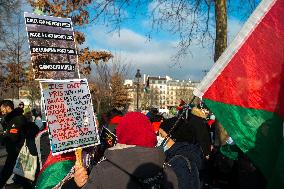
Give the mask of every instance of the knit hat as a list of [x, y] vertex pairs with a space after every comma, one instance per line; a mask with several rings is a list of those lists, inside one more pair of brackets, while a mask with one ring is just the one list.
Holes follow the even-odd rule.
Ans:
[[171, 139], [172, 139], [177, 142], [186, 142], [190, 140], [191, 136], [192, 133], [191, 128], [184, 120], [180, 120], [177, 124], [177, 125], [173, 130], [171, 133], [170, 132], [174, 125], [178, 119], [177, 117], [174, 117], [167, 119], [162, 122], [160, 126], [161, 130], [162, 129], [168, 134], [171, 134]]
[[152, 125], [152, 127], [155, 133], [157, 133], [159, 130], [161, 122], [153, 122]]
[[153, 130], [150, 122], [148, 118], [143, 114], [139, 112], [129, 112], [122, 117], [117, 127], [116, 128], [117, 142], [123, 144], [131, 145], [135, 145], [143, 147], [155, 147], [157, 143], [156, 135], [155, 134]]
[[109, 121], [108, 128], [112, 133], [115, 133], [116, 132], [116, 128], [119, 122], [122, 117], [123, 116], [116, 116], [114, 117]]
[[160, 126], [160, 128], [164, 130], [168, 135], [169, 133], [169, 132], [173, 127], [178, 118], [177, 117], [174, 117], [167, 119], [162, 122]]
[[113, 125], [117, 125], [119, 122], [122, 116], [117, 116], [113, 117], [110, 121], [109, 124]]

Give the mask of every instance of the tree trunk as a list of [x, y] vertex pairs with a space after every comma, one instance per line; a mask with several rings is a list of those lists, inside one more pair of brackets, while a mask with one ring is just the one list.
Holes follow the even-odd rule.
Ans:
[[97, 104], [97, 108], [96, 111], [98, 115], [100, 112], [100, 105], [101, 101], [97, 98], [96, 99]]
[[[226, 1], [228, 0], [215, 0], [215, 14], [216, 32], [215, 45], [214, 62], [216, 62], [221, 55], [225, 50], [227, 47], [227, 12]], [[220, 129], [218, 133], [217, 132], [218, 137], [222, 144], [224, 143], [224, 139], [228, 136], [226, 131], [224, 129]]]
[[214, 58], [214, 62], [216, 62], [221, 55], [223, 53], [227, 46], [227, 13], [226, 0], [215, 0], [215, 15], [216, 29], [215, 48]]

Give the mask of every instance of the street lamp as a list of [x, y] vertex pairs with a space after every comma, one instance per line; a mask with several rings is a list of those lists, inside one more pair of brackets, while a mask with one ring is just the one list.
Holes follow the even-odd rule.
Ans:
[[135, 77], [137, 80], [137, 107], [136, 111], [140, 110], [139, 109], [139, 79], [141, 78], [140, 69], [137, 69], [137, 71], [135, 75]]

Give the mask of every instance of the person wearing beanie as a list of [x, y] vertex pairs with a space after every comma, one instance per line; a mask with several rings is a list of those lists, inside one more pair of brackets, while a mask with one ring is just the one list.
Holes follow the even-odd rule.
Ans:
[[163, 120], [164, 119], [162, 115], [158, 114], [155, 115], [149, 118], [150, 121], [153, 129], [155, 133], [158, 133], [159, 128], [161, 123]]
[[159, 131], [158, 142], [157, 146], [165, 151], [166, 158], [166, 162], [172, 167], [178, 177], [178, 181], [179, 189], [200, 189], [199, 170], [201, 166], [202, 153], [199, 145], [191, 143], [191, 144], [180, 135], [178, 131], [182, 131], [185, 126], [187, 126], [182, 119], [173, 130], [174, 125], [178, 119], [177, 117], [172, 117], [174, 118], [167, 119], [162, 123], [161, 123]]
[[137, 112], [130, 112], [125, 115], [120, 121], [116, 129], [117, 140], [119, 144], [136, 145], [138, 146], [152, 148], [156, 146], [157, 142], [156, 136], [154, 132], [151, 127], [151, 124], [149, 120], [144, 114]]
[[105, 151], [103, 160], [98, 163], [91, 171], [88, 176], [87, 171], [83, 166], [76, 166], [73, 183], [69, 182], [69, 185], [65, 184], [63, 188], [79, 188], [81, 187], [85, 189], [108, 189], [112, 188], [119, 189], [131, 188], [132, 189], [153, 188], [176, 189], [178, 188], [178, 183], [177, 178], [173, 170], [168, 165], [164, 166], [165, 158], [164, 152], [159, 149], [155, 148], [157, 142], [157, 138], [152, 128], [149, 119], [143, 114], [139, 112], [129, 112], [121, 118], [116, 128], [117, 140], [117, 145], [111, 148], [109, 148]]

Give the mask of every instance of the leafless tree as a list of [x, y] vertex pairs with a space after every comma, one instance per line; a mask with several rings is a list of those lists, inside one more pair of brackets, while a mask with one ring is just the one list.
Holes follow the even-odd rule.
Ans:
[[[94, 64], [94, 71], [93, 75], [89, 75], [90, 87], [94, 102], [93, 102], [96, 108], [97, 112], [104, 112], [115, 106], [120, 103], [124, 99], [126, 104], [122, 105], [125, 109], [128, 102], [126, 90], [123, 86], [124, 80], [128, 74], [130, 67], [130, 63], [124, 62], [118, 57], [113, 59], [108, 63], [104, 63], [102, 60], [98, 64]], [[115, 94], [120, 94], [116, 97]], [[123, 98], [122, 100], [120, 99], [118, 98]]]
[[21, 3], [21, 0], [0, 0], [0, 18], [1, 16], [0, 23], [0, 40], [4, 39], [7, 32], [6, 27], [11, 24], [12, 18], [11, 20], [11, 16], [14, 12], [14, 11], [18, 9]]
[[[149, 33], [163, 29], [179, 36], [178, 52], [175, 58], [183, 57], [183, 55], [190, 53], [189, 48], [193, 43], [199, 43], [204, 46], [214, 42], [215, 46], [214, 57], [214, 62], [218, 59], [227, 46], [227, 8], [228, 6], [230, 11], [241, 11], [244, 17], [248, 16], [257, 5], [257, 0], [241, 0], [237, 3], [231, 0], [155, 0], [151, 1], [147, 0], [136, 0], [138, 1], [124, 0], [117, 1], [111, 0], [106, 0], [104, 1], [97, 1], [93, 2], [93, 11], [95, 12], [94, 17], [90, 19], [90, 22], [94, 22], [100, 20], [104, 21], [106, 24], [111, 25], [116, 29], [120, 29], [121, 24], [122, 22], [131, 20], [138, 14], [149, 16], [151, 19], [152, 31]], [[126, 11], [131, 7], [134, 13], [130, 18]], [[242, 7], [237, 6], [239, 3]], [[235, 7], [233, 9], [229, 7]]]
[[[27, 39], [26, 34], [24, 30], [24, 21], [20, 13], [19, 15], [20, 9], [16, 9], [13, 14], [10, 15], [11, 22], [5, 26], [5, 31], [7, 32], [1, 42], [1, 62], [3, 70], [2, 76], [4, 80], [3, 81], [4, 86], [0, 87], [3, 89], [13, 89], [15, 94], [9, 98], [19, 98], [19, 88], [24, 84], [26, 77], [26, 72], [28, 69], [29, 58], [28, 54]], [[16, 88], [16, 93], [14, 90]]]
[[151, 87], [149, 91], [147, 92], [142, 93], [143, 90], [141, 88], [140, 92], [141, 91], [140, 95], [141, 93], [141, 108], [144, 110], [146, 110], [152, 107], [159, 107], [161, 106], [160, 101], [160, 94], [158, 88]]

